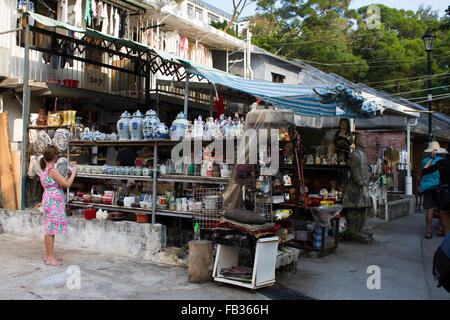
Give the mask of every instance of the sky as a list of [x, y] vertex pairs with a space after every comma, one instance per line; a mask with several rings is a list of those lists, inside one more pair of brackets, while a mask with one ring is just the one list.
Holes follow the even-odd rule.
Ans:
[[[373, 4], [382, 4], [391, 7], [399, 9], [413, 10], [416, 11], [422, 3], [425, 8], [430, 5], [433, 10], [438, 10], [439, 16], [441, 17], [445, 15], [445, 10], [450, 3], [444, 0], [378, 0], [352, 0], [350, 7], [352, 9], [356, 9], [368, 5]], [[232, 12], [232, 0], [202, 0], [208, 3], [231, 14]], [[242, 17], [254, 14], [256, 5], [252, 4], [246, 8], [241, 16]]]

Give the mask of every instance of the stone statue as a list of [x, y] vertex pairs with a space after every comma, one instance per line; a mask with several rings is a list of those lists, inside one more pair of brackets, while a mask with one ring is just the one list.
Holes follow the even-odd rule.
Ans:
[[370, 175], [366, 152], [365, 150], [366, 146], [365, 136], [361, 134], [358, 134], [355, 143], [356, 148], [350, 157], [350, 177], [344, 194], [342, 203], [347, 223], [347, 228], [353, 232], [354, 240], [359, 242], [368, 243], [373, 239], [372, 234], [364, 231], [364, 228], [368, 209], [371, 205], [368, 189]]

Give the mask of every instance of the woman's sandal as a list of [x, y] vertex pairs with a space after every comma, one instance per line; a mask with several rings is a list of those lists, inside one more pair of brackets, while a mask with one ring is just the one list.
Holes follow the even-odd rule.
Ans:
[[432, 233], [428, 232], [424, 235], [425, 240], [426, 239], [431, 239], [432, 237]]
[[445, 235], [446, 234], [442, 231], [437, 231], [436, 234], [438, 237], [444, 237]]

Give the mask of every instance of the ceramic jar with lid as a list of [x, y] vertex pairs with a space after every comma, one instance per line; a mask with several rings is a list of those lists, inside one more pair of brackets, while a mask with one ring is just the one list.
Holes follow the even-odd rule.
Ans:
[[170, 129], [170, 138], [173, 142], [174, 141], [182, 140], [185, 135], [186, 128], [188, 127], [189, 123], [186, 116], [183, 112], [180, 112], [172, 123], [172, 125]]
[[118, 122], [117, 123], [117, 128], [119, 136], [119, 140], [130, 140], [130, 135], [129, 124], [131, 119], [131, 115], [126, 110], [121, 116]]
[[155, 139], [168, 139], [169, 135], [169, 130], [167, 126], [164, 123], [160, 122], [159, 123], [158, 122], [154, 128], [153, 134], [153, 138]]
[[144, 120], [143, 119], [142, 130], [144, 139], [148, 140], [153, 138], [153, 130], [156, 124], [160, 122], [160, 120], [158, 117], [157, 113], [153, 110], [151, 109], [146, 112]]
[[143, 138], [142, 126], [143, 118], [143, 114], [138, 110], [133, 114], [132, 118], [129, 123], [129, 129], [131, 137], [131, 140], [142, 140]]

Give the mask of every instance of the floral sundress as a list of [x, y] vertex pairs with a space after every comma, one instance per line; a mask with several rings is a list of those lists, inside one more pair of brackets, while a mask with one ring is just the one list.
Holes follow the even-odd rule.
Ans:
[[40, 180], [44, 190], [42, 198], [42, 210], [44, 214], [45, 222], [45, 235], [54, 235], [65, 232], [67, 227], [65, 208], [65, 197], [63, 189], [54, 179], [49, 176], [49, 171], [55, 167], [47, 167], [40, 175]]

